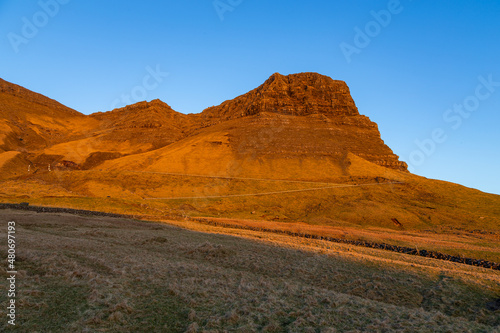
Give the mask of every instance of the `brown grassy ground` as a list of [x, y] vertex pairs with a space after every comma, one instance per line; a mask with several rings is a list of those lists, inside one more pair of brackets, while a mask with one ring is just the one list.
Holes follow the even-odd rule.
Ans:
[[[301, 230], [310, 233], [392, 244], [442, 252], [449, 254], [500, 262], [500, 197], [454, 184], [432, 180], [407, 174], [403, 177], [399, 172], [391, 171], [387, 179], [354, 177], [330, 179], [329, 183], [281, 181], [187, 176], [157, 173], [105, 171], [58, 171], [42, 172], [30, 176], [4, 181], [0, 190], [0, 202], [20, 202], [27, 201], [34, 205], [41, 205], [93, 210], [142, 216], [148, 219], [161, 219], [187, 217], [227, 218], [238, 223], [254, 225], [264, 225], [268, 228]], [[332, 186], [339, 183], [349, 185], [370, 183], [365, 187], [341, 187], [299, 192], [303, 190]], [[285, 193], [260, 196], [237, 196], [247, 194], [277, 192]], [[400, 181], [400, 184], [384, 184], [390, 181]], [[394, 224], [393, 217], [400, 222], [401, 226]]]
[[[6, 210], [0, 212], [2, 224], [0, 237], [5, 240], [6, 221], [17, 221], [18, 315], [17, 332], [219, 332], [227, 331], [250, 332], [260, 331], [275, 332], [498, 332], [500, 323], [499, 311], [489, 311], [486, 304], [500, 297], [500, 273], [490, 270], [377, 250], [235, 229], [220, 229], [187, 221], [170, 222], [196, 231], [185, 230], [171, 225], [122, 219], [81, 217], [64, 214], [42, 214]], [[6, 245], [4, 240], [1, 244], [1, 255], [6, 258]], [[0, 302], [5, 305], [6, 295], [1, 293]], [[0, 317], [5, 318], [3, 306]], [[223, 232], [233, 235], [212, 234]], [[1, 277], [5, 282], [5, 272]]]

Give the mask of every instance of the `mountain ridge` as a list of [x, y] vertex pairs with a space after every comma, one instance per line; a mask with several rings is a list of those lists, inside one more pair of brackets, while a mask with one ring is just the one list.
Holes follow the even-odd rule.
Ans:
[[[31, 102], [49, 108], [43, 113], [44, 117], [53, 112], [56, 116], [51, 121], [56, 124], [60, 119], [68, 118], [74, 123], [86, 123], [80, 127], [69, 125], [70, 131], [58, 133], [59, 140], [52, 140], [52, 134], [38, 138], [41, 143], [33, 147], [44, 150], [31, 149], [29, 159], [42, 164], [57, 164], [65, 161], [66, 165], [95, 167], [106, 160], [128, 155], [151, 151], [165, 147], [202, 132], [206, 129], [232, 120], [232, 127], [227, 134], [237, 138], [243, 135], [246, 139], [231, 147], [236, 159], [245, 150], [253, 155], [258, 152], [261, 159], [273, 152], [291, 158], [300, 154], [324, 155], [341, 156], [350, 151], [377, 164], [405, 171], [406, 167], [381, 139], [377, 124], [360, 114], [351, 96], [347, 83], [316, 73], [299, 73], [285, 76], [275, 72], [258, 87], [244, 94], [195, 114], [184, 114], [174, 110], [166, 103], [158, 99], [140, 102], [109, 111], [84, 115], [46, 97], [2, 80], [1, 91], [6, 92], [26, 103]], [[285, 120], [296, 125], [293, 130], [276, 131], [275, 123]], [[261, 136], [274, 133], [276, 147], [270, 147]], [[39, 134], [40, 129], [25, 119], [28, 129]], [[318, 136], [314, 128], [319, 124], [324, 128], [322, 137]], [[250, 131], [246, 127], [246, 121], [251, 121], [258, 130]], [[252, 120], [256, 116], [268, 123], [264, 126]], [[308, 137], [315, 137], [316, 141], [307, 143]], [[14, 150], [18, 151], [19, 147], [8, 148], [4, 151]], [[23, 110], [27, 114], [32, 114], [31, 110]], [[282, 123], [281, 127], [286, 128], [288, 124]], [[329, 149], [324, 150], [325, 142]]]
[[7, 81], [0, 78], [0, 93], [8, 94], [16, 97], [20, 97], [30, 102], [35, 103], [60, 111], [66, 112], [74, 116], [85, 116], [85, 115], [73, 109], [68, 107], [57, 101], [39, 93], [32, 91], [21, 86]]

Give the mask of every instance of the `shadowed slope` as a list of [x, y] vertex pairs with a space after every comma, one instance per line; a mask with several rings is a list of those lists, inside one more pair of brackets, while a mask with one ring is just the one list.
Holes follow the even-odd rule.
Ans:
[[[15, 322], [26, 332], [80, 332], [84, 331], [125, 332], [193, 332], [197, 331], [230, 332], [354, 332], [497, 332], [500, 323], [497, 313], [485, 307], [498, 298], [500, 275], [497, 271], [377, 250], [251, 231], [218, 229], [185, 221], [177, 224], [185, 228], [214, 233], [227, 232], [234, 236], [189, 231], [163, 224], [105, 217], [92, 217], [0, 210], [1, 221], [17, 221], [16, 229], [22, 236], [22, 255], [16, 263], [20, 278], [16, 306], [21, 314]], [[7, 222], [0, 228], [0, 237], [6, 238]], [[7, 293], [0, 293], [0, 303], [8, 302]], [[5, 254], [8, 248], [6, 242], [1, 242], [0, 249]], [[0, 309], [0, 313], [5, 317], [7, 309]], [[5, 280], [8, 276], [4, 270], [1, 277]]]

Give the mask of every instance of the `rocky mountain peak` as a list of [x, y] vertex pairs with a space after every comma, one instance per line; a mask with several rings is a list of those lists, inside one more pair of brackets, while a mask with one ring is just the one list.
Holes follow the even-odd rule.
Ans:
[[305, 73], [293, 74], [285, 76], [274, 72], [262, 85], [251, 91], [232, 100], [224, 102], [220, 105], [206, 109], [202, 114], [207, 118], [217, 118], [221, 120], [233, 119], [265, 112], [269, 112], [287, 115], [304, 116], [312, 114], [322, 114], [328, 117], [360, 115], [352, 98], [348, 87], [345, 82], [332, 79], [326, 76], [315, 73]]

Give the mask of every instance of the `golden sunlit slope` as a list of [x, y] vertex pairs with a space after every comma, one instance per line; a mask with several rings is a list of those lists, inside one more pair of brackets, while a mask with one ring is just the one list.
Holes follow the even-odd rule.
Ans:
[[[133, 155], [105, 162], [99, 169], [116, 170], [151, 171], [218, 176], [229, 176], [285, 179], [324, 180], [353, 175], [352, 169], [357, 175], [383, 176], [394, 169], [382, 167], [378, 168], [376, 164], [385, 165], [392, 163], [397, 166], [402, 164], [381, 139], [375, 126], [365, 116], [359, 116], [350, 124], [342, 123], [344, 119], [330, 119], [325, 116], [317, 114], [306, 116], [293, 116], [270, 113], [260, 113], [255, 115], [227, 121], [199, 131], [195, 134], [163, 148], [142, 154]], [[362, 166], [350, 166], [352, 160], [348, 158], [349, 153], [374, 160], [365, 171]], [[355, 161], [365, 160], [359, 157]], [[374, 166], [378, 171], [370, 170]]]
[[190, 130], [193, 118], [174, 111], [167, 104], [157, 100], [150, 102], [142, 102], [108, 112], [101, 112], [86, 116], [53, 100], [24, 88], [0, 79], [0, 153], [9, 152], [0, 156], [0, 168], [3, 179], [22, 174], [51, 167], [86, 169], [97, 165], [106, 160], [159, 148], [170, 144], [185, 136]]
[[[139, 166], [133, 164], [132, 156], [104, 163], [102, 170], [45, 173], [29, 177], [30, 181], [56, 185], [84, 198], [100, 198], [105, 200], [99, 209], [105, 209], [107, 200], [117, 203], [121, 200], [129, 200], [139, 207], [147, 207], [142, 213], [155, 214], [162, 212], [183, 212], [189, 215], [278, 220], [287, 222], [298, 221], [324, 225], [376, 227], [404, 230], [432, 230], [436, 231], [465, 230], [488, 230], [500, 236], [500, 196], [485, 193], [456, 184], [428, 179], [405, 172], [389, 169], [369, 162], [351, 153], [345, 158], [349, 165], [344, 171], [332, 162], [309, 159], [302, 164], [325, 168], [315, 171], [316, 180], [300, 172], [299, 167], [287, 169], [276, 161], [273, 166], [284, 167], [280, 169], [271, 169], [271, 164], [261, 165], [256, 162], [244, 162], [239, 171], [244, 170], [248, 174], [221, 175], [214, 172], [201, 177], [179, 172], [174, 167], [182, 168], [182, 163], [177, 165], [174, 159], [168, 172], [152, 170], [139, 171]], [[4, 195], [18, 195], [22, 193], [16, 190], [17, 186], [15, 182], [4, 188]], [[270, 168], [275, 178], [260, 178], [258, 172], [266, 171], [266, 167]], [[231, 167], [231, 159], [222, 159], [214, 154], [216, 167], [225, 162]], [[36, 191], [30, 195], [33, 202], [45, 202], [44, 196], [37, 195]], [[112, 170], [112, 163], [123, 160], [122, 170]], [[131, 208], [130, 204], [125, 204], [122, 213]], [[148, 211], [151, 205], [160, 211]], [[210, 164], [201, 165], [210, 169]], [[129, 171], [136, 166], [136, 171]]]
[[77, 135], [83, 131], [90, 125], [85, 116], [82, 114], [40, 94], [35, 93], [17, 85], [10, 83], [0, 79], [0, 149], [7, 151], [17, 150], [21, 151], [30, 152], [37, 149], [44, 148], [57, 143], [66, 141], [72, 137]]
[[7, 151], [0, 154], [0, 170], [1, 172], [0, 179], [6, 179], [17, 176], [23, 173], [23, 172], [27, 172], [27, 167], [30, 163], [26, 156], [18, 151]]
[[154, 100], [150, 102], [141, 102], [112, 111], [95, 113], [88, 117], [98, 124], [88, 136], [80, 139], [55, 145], [44, 150], [45, 155], [60, 156], [59, 160], [53, 161], [68, 160], [77, 164], [79, 168], [87, 169], [97, 166], [104, 161], [126, 155], [136, 154], [164, 147], [184, 137], [190, 129], [191, 121], [190, 117], [172, 110], [170, 106], [159, 100]]
[[33, 171], [38, 168], [40, 152], [53, 145], [69, 141], [83, 136], [95, 126], [96, 122], [80, 113], [42, 95], [33, 92], [19, 86], [0, 79], [0, 178], [4, 179]]
[[90, 115], [90, 117], [99, 121], [100, 125], [98, 133], [102, 135], [102, 140], [113, 141], [130, 141], [132, 145], [149, 145], [151, 149], [156, 149], [170, 144], [185, 136], [190, 131], [192, 124], [191, 117], [175, 111], [167, 104], [157, 99], [150, 102], [141, 102], [108, 112], [101, 112]]
[[[349, 175], [347, 155], [351, 153], [375, 164], [398, 170], [406, 170], [406, 166], [382, 140], [376, 124], [359, 114], [346, 84], [315, 73], [303, 73], [286, 76], [274, 74], [264, 84], [248, 93], [202, 112], [197, 118], [192, 117], [195, 124], [191, 126], [192, 134], [183, 139], [156, 151], [109, 161], [99, 167], [114, 170], [142, 170], [193, 174], [317, 180]], [[204, 128], [194, 132], [196, 125]]]
[[[285, 76], [275, 73], [260, 87], [219, 106], [210, 108], [200, 114], [186, 115], [177, 112], [161, 101], [143, 102], [112, 111], [84, 116], [55, 102], [23, 88], [5, 83], [8, 94], [2, 98], [7, 110], [2, 118], [7, 119], [18, 113], [11, 98], [21, 99], [29, 110], [30, 117], [19, 119], [18, 123], [27, 128], [24, 132], [29, 133], [32, 128], [39, 135], [27, 141], [40, 143], [27, 147], [28, 159], [35, 169], [47, 169], [51, 167], [82, 169], [109, 167], [121, 169], [120, 164], [128, 158], [101, 166], [104, 161], [151, 151], [151, 153], [134, 157], [133, 165], [140, 165], [144, 170], [220, 174], [224, 173], [265, 177], [273, 177], [285, 168], [291, 178], [315, 170], [308, 178], [326, 177], [334, 168], [336, 173], [345, 173], [345, 155], [353, 153], [373, 163], [405, 171], [407, 166], [382, 142], [376, 124], [359, 114], [346, 84], [315, 73], [304, 73]], [[14, 136], [5, 126], [4, 135]], [[34, 123], [46, 126], [41, 129], [37, 127]], [[15, 138], [24, 144], [25, 138]], [[11, 150], [23, 150], [14, 146]], [[39, 105], [49, 107], [48, 111]]]

